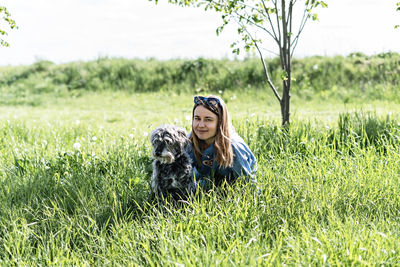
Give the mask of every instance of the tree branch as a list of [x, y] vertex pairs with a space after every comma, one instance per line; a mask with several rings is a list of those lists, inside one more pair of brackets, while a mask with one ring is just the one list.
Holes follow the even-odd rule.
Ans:
[[[246, 32], [253, 42], [260, 56], [260, 59], [262, 63], [264, 71], [264, 74], [267, 80], [268, 85], [269, 85], [278, 101], [281, 102], [281, 98], [279, 94], [271, 80], [269, 75], [267, 67], [265, 63], [264, 58], [260, 49], [258, 45], [256, 40], [252, 37], [251, 33], [245, 27], [245, 30]], [[238, 21], [239, 25], [243, 26], [244, 25], [239, 22]]]
[[308, 6], [306, 6], [304, 10], [304, 11], [301, 23], [300, 24], [298, 32], [296, 36], [293, 40], [292, 52], [292, 56], [294, 53], [294, 51], [297, 46], [299, 39], [299, 37], [303, 30], [309, 17], [308, 12]]
[[279, 15], [278, 11], [277, 0], [272, 0], [272, 1], [274, 4], [276, 12], [275, 15], [277, 21], [277, 25], [279, 36], [279, 47], [280, 55], [281, 65], [282, 69], [285, 69], [285, 62], [283, 57], [284, 51], [283, 52], [282, 36], [280, 24], [279, 19]]
[[275, 0], [275, 4], [274, 2], [276, 13], [274, 14], [276, 14], [277, 26], [279, 35], [280, 47], [281, 45], [282, 37], [281, 32], [279, 19], [279, 15], [278, 10], [277, 3]]
[[[278, 41], [277, 36], [272, 33], [264, 27], [263, 27], [252, 21], [244, 16], [240, 14], [235, 10], [234, 13], [241, 19], [245, 19], [246, 21], [247, 22], [256, 27], [266, 32], [279, 44], [279, 39]], [[248, 14], [247, 16], [249, 16]]]
[[271, 80], [269, 75], [268, 70], [261, 52], [256, 42], [255, 45], [255, 46], [260, 56], [260, 59], [262, 63], [264, 71], [264, 74], [267, 80], [267, 82], [272, 90], [275, 96], [279, 102], [281, 102], [281, 98], [279, 94]]
[[292, 0], [290, 0], [289, 7], [288, 22], [289, 20], [289, 30], [290, 32], [288, 38], [288, 52], [287, 50], [288, 56], [288, 63], [287, 61], [288, 67], [287, 73], [288, 77], [288, 82], [290, 85], [291, 81], [291, 60], [292, 56], [291, 51], [291, 40], [292, 30], [293, 12], [293, 6], [294, 4]]
[[[265, 4], [265, 1], [263, 0], [261, 0], [265, 11], [267, 13], [267, 17], [273, 31], [275, 38], [275, 39], [278, 43], [279, 46], [280, 44], [280, 42], [276, 33], [275, 28], [272, 21], [268, 11], [268, 9]], [[276, 11], [277, 13], [277, 10]]]

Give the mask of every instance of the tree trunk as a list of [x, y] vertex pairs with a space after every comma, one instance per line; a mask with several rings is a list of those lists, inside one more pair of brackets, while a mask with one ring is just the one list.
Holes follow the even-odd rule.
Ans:
[[293, 1], [289, 1], [289, 14], [286, 13], [286, 0], [281, 0], [282, 14], [281, 12], [282, 20], [282, 38], [283, 36], [282, 45], [280, 48], [280, 56], [281, 60], [282, 68], [285, 74], [283, 82], [283, 88], [282, 97], [280, 102], [281, 108], [282, 121], [282, 125], [284, 128], [288, 128], [290, 124], [290, 97], [291, 75], [291, 55], [290, 51], [291, 47], [291, 23], [292, 13]]
[[287, 127], [290, 125], [290, 84], [291, 86], [290, 80], [287, 80], [283, 82], [283, 92], [282, 97], [280, 102], [282, 119], [282, 126]]

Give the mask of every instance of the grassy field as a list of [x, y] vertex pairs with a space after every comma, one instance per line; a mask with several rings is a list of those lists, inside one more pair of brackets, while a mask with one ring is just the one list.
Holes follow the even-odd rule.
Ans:
[[16, 98], [8, 94], [11, 87], [2, 90], [8, 98], [0, 107], [0, 264], [25, 266], [38, 265], [138, 265], [144, 266], [173, 265], [203, 266], [308, 265], [316, 266], [347, 265], [400, 265], [400, 125], [398, 100], [391, 97], [347, 100], [341, 97], [326, 97], [320, 94], [308, 99], [296, 92], [293, 97], [292, 122], [289, 133], [280, 128], [279, 106], [269, 91], [251, 88], [242, 92], [237, 90], [217, 92], [226, 100], [235, 128], [250, 146], [258, 160], [257, 180], [262, 193], [257, 196], [253, 187], [244, 182], [205, 192], [179, 207], [158, 207], [149, 201], [151, 166], [149, 132], [161, 123], [172, 123], [190, 129], [193, 91], [127, 92], [123, 90], [92, 92], [37, 92]]

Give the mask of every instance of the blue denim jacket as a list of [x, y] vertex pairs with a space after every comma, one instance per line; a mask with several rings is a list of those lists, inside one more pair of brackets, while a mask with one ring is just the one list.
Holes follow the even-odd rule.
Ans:
[[219, 166], [215, 159], [214, 148], [214, 144], [211, 145], [203, 151], [200, 167], [197, 162], [191, 145], [188, 146], [188, 152], [192, 160], [192, 162], [196, 184], [202, 187], [208, 187], [212, 181], [215, 185], [219, 185], [226, 179], [228, 182], [236, 180], [239, 176], [243, 176], [252, 182], [256, 183], [255, 173], [257, 166], [256, 158], [255, 157], [247, 145], [239, 135], [235, 134], [231, 137], [231, 143], [234, 155], [233, 162], [233, 166], [227, 168]]

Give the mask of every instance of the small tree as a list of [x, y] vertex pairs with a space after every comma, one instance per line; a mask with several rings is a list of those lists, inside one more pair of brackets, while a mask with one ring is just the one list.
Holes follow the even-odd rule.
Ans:
[[[238, 34], [240, 35], [245, 50], [255, 49], [258, 53], [264, 70], [266, 81], [280, 104], [282, 119], [282, 125], [288, 126], [290, 122], [290, 91], [292, 79], [291, 73], [292, 67], [292, 57], [299, 40], [300, 35], [303, 31], [308, 19], [317, 20], [318, 18], [317, 14], [313, 14], [312, 10], [319, 6], [323, 7], [327, 7], [326, 2], [313, 0], [168, 0], [168, 2], [182, 6], [203, 6], [206, 10], [210, 9], [222, 13], [222, 25], [217, 28], [217, 34], [221, 33], [225, 26], [232, 22], [238, 24]], [[278, 90], [271, 80], [267, 66], [264, 59], [263, 51], [272, 51], [263, 47], [263, 40], [271, 38], [276, 45], [281, 64], [282, 74], [282, 90]], [[239, 54], [241, 50], [240, 46], [241, 42], [235, 42], [231, 45], [234, 53]], [[303, 7], [298, 9], [296, 5], [299, 2], [303, 2]], [[153, 0], [157, 3], [159, 0]]]
[[[0, 18], [0, 22], [5, 21], [9, 26], [12, 29], [16, 28], [17, 26], [14, 20], [12, 19], [10, 14], [6, 8], [7, 7], [1, 6], [0, 7], [0, 16], [3, 16]], [[8, 41], [7, 43], [1, 36], [0, 41], [0, 46], [8, 47], [9, 45]], [[0, 31], [0, 35], [3, 36], [7, 35], [7, 33], [4, 29], [3, 31], [3, 26], [1, 26]]]

